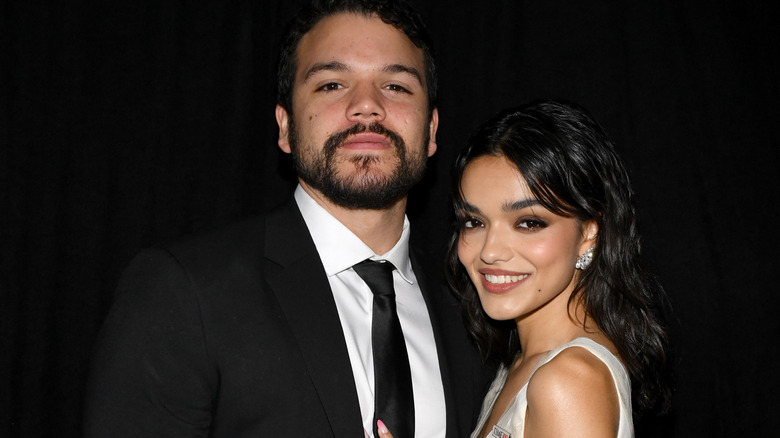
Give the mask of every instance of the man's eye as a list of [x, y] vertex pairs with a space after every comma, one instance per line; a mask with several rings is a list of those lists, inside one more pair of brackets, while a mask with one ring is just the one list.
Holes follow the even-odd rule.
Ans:
[[397, 84], [391, 84], [386, 86], [386, 90], [387, 89], [394, 92], [405, 93], [409, 94], [409, 90], [408, 90], [404, 87]]
[[333, 82], [325, 84], [318, 88], [319, 91], [334, 91], [343, 88], [340, 84]]

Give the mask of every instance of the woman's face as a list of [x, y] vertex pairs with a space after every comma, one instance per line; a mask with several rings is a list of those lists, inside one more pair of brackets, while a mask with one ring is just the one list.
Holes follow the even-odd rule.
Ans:
[[583, 224], [576, 219], [557, 215], [544, 208], [534, 197], [519, 171], [503, 157], [485, 156], [475, 159], [467, 165], [460, 183], [467, 210], [459, 213], [461, 220], [458, 256], [476, 287], [483, 307], [490, 317], [497, 320], [518, 320], [544, 307], [549, 302], [562, 295], [566, 301], [576, 283], [575, 263], [578, 256], [594, 245], [597, 228], [593, 220]]

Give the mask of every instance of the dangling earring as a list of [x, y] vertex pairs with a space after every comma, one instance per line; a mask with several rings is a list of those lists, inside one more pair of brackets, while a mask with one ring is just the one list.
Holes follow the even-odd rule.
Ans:
[[577, 259], [575, 266], [576, 269], [584, 270], [590, 265], [593, 259], [592, 255], [593, 253], [593, 248], [590, 248], [581, 255]]

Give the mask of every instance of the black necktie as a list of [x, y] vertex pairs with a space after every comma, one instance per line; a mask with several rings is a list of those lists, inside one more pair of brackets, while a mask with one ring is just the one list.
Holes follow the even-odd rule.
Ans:
[[392, 273], [395, 268], [391, 263], [366, 260], [353, 267], [360, 277], [367, 283], [374, 295], [373, 304], [372, 338], [375, 381], [375, 407], [373, 424], [374, 435], [378, 437], [376, 421], [380, 418], [396, 438], [412, 438], [414, 434], [414, 406], [412, 382], [408, 356], [402, 330], [396, 310], [395, 293], [393, 287]]

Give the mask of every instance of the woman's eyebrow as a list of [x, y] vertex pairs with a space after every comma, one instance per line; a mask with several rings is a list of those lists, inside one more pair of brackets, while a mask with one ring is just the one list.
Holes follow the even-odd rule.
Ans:
[[508, 212], [520, 210], [531, 206], [540, 205], [540, 202], [536, 199], [531, 199], [519, 200], [517, 201], [504, 203], [502, 207], [502, 211]]

